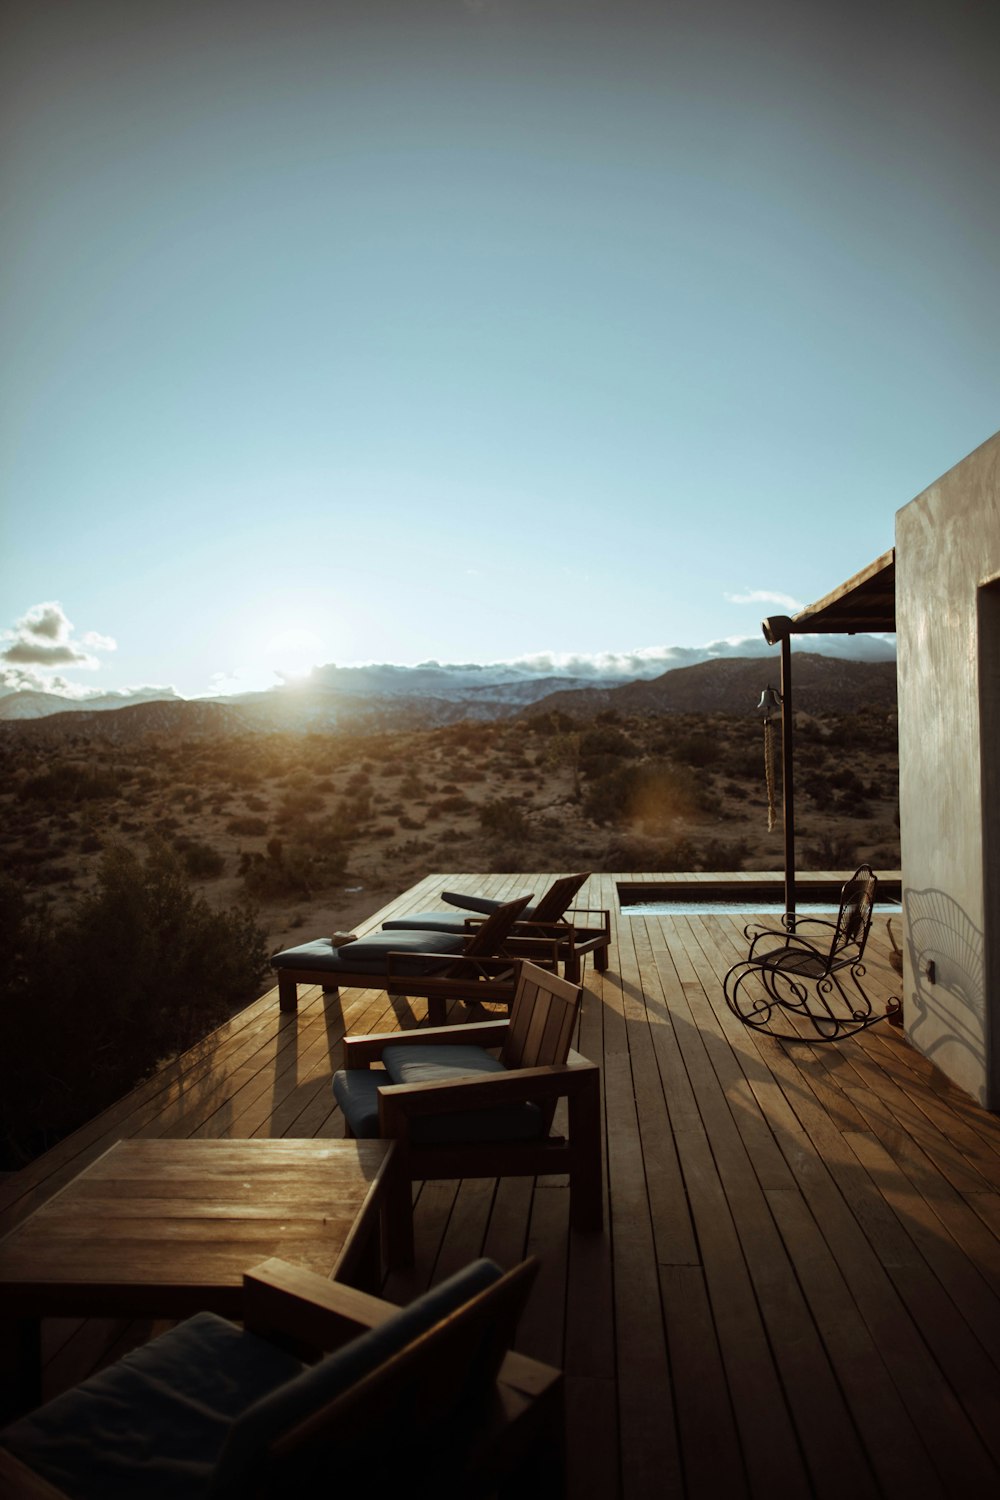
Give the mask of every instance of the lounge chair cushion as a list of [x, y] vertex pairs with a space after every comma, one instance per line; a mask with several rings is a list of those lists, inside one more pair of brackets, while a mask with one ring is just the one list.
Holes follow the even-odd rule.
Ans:
[[[450, 904], [466, 911], [486, 915], [490, 915], [502, 905], [505, 900], [518, 898], [491, 898], [455, 892], [443, 891], [441, 899]], [[520, 920], [530, 920], [534, 907], [528, 905], [521, 914]]]
[[303, 1371], [303, 1362], [212, 1313], [200, 1313], [3, 1430], [0, 1442], [31, 1468], [79, 1500], [174, 1500], [179, 1496], [207, 1497], [216, 1463], [232, 1423], [247, 1407]]
[[[378, 1089], [390, 1084], [443, 1082], [458, 1078], [505, 1072], [503, 1064], [483, 1049], [473, 1046], [428, 1044], [420, 1047], [388, 1044], [382, 1051], [384, 1071], [355, 1069], [338, 1071], [333, 1080], [334, 1094], [357, 1138], [377, 1138], [379, 1134]], [[423, 1144], [459, 1142], [537, 1139], [543, 1128], [542, 1110], [535, 1103], [523, 1102], [505, 1106], [415, 1119], [411, 1126], [411, 1140]]]
[[335, 949], [330, 939], [320, 939], [285, 950], [275, 955], [271, 961], [272, 967], [336, 973], [357, 972], [379, 974], [385, 973], [389, 952], [407, 954], [407, 959], [398, 964], [397, 971], [426, 974], [433, 966], [421, 961], [419, 955], [429, 953], [461, 954], [465, 946], [465, 937], [459, 933], [430, 937], [427, 931], [392, 930], [379, 932]]
[[0, 1433], [0, 1442], [25, 1463], [77, 1500], [231, 1500], [252, 1493], [269, 1443], [341, 1394], [392, 1355], [497, 1280], [502, 1273], [492, 1261], [479, 1260], [429, 1292], [394, 1317], [311, 1366], [209, 1312], [196, 1315]]
[[421, 912], [402, 918], [388, 920], [383, 925], [383, 932], [416, 929], [424, 932], [459, 933], [469, 936], [474, 933], [476, 927], [467, 925], [467, 920], [476, 921], [472, 913]]

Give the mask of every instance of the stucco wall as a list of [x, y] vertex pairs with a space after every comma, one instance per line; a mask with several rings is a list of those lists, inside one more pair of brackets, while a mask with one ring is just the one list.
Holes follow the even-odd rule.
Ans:
[[[1000, 656], [998, 593], [983, 587], [1000, 580], [1000, 432], [896, 514], [896, 576], [899, 697], [901, 851], [906, 938], [904, 962], [905, 1025], [911, 1041], [983, 1105], [1000, 1110], [1000, 893], [995, 876], [1000, 837], [995, 827], [984, 834], [984, 805], [995, 812], [1000, 803], [1000, 746], [982, 741], [982, 726], [996, 718], [1000, 688], [995, 679]], [[926, 972], [928, 961], [937, 969], [933, 984]], [[994, 874], [984, 880], [984, 859]]]

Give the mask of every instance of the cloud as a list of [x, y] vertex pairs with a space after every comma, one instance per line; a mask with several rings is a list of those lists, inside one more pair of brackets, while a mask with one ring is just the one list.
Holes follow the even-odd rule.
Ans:
[[738, 593], [725, 593], [724, 597], [728, 602], [736, 604], [772, 604], [780, 606], [793, 614], [797, 613], [805, 607], [804, 603], [786, 594], [776, 591], [753, 589]]
[[111, 651], [117, 650], [117, 643], [114, 638], [91, 631], [84, 634], [81, 640], [84, 645], [94, 650]]
[[56, 668], [97, 669], [101, 662], [92, 652], [115, 650], [116, 643], [111, 636], [89, 631], [78, 641], [73, 638], [75, 628], [58, 601], [48, 601], [34, 605], [6, 631], [0, 633], [0, 662], [8, 664], [8, 668], [0, 670], [0, 682], [11, 690], [29, 689], [62, 693], [68, 696], [84, 696], [85, 690], [73, 687], [65, 678], [45, 675], [54, 672]]
[[67, 639], [73, 628], [59, 602], [53, 601], [32, 606], [21, 619], [15, 622], [14, 630], [22, 637], [39, 638], [56, 641], [61, 641]]

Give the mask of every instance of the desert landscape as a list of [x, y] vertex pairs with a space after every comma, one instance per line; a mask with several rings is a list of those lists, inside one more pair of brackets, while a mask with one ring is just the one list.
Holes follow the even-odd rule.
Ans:
[[[102, 850], [112, 841], [139, 851], [158, 839], [177, 850], [192, 881], [215, 909], [250, 903], [273, 951], [310, 934], [348, 928], [432, 869], [774, 870], [783, 860], [780, 823], [768, 833], [763, 729], [744, 714], [624, 715], [613, 709], [577, 720], [556, 709], [503, 722], [463, 723], [421, 731], [208, 737], [173, 740], [153, 734], [126, 749], [94, 738], [54, 750], [9, 739], [3, 747], [2, 862], [38, 910], [59, 917], [91, 887]], [[851, 715], [796, 716], [797, 827], [800, 869], [845, 868], [866, 859], [882, 870], [899, 866], [895, 721], [874, 707]]]
[[[724, 712], [716, 704], [748, 698], [760, 665], [708, 663], [602, 693], [562, 693], [501, 716], [416, 725], [413, 705], [320, 730], [248, 730], [239, 713], [202, 703], [151, 704], [105, 713], [66, 713], [0, 724], [0, 988], [0, 1054], [25, 1065], [6, 1069], [0, 1108], [0, 1170], [18, 1166], [118, 1098], [163, 1061], [192, 1046], [273, 983], [269, 957], [281, 948], [357, 925], [432, 870], [654, 872], [776, 870], [783, 866], [779, 728], [773, 725], [772, 791], [778, 817], [769, 832], [764, 730], [756, 714]], [[898, 868], [897, 754], [892, 669], [857, 674], [858, 663], [826, 663], [794, 718], [798, 869]]]

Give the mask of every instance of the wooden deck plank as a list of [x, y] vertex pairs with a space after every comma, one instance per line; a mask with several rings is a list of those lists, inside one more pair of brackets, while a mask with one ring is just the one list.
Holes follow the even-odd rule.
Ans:
[[[384, 1293], [403, 1303], [482, 1252], [509, 1266], [532, 1251], [543, 1263], [519, 1339], [566, 1370], [571, 1500], [676, 1496], [951, 1495], [993, 1492], [1000, 1477], [1000, 1122], [977, 1107], [886, 1024], [830, 1047], [784, 1043], [750, 1032], [725, 1007], [721, 980], [745, 947], [742, 919], [725, 916], [623, 917], [616, 883], [678, 879], [662, 873], [592, 876], [578, 903], [612, 911], [613, 941], [606, 975], [588, 965], [576, 1047], [602, 1065], [606, 1158], [605, 1233], [591, 1236], [569, 1230], [565, 1179], [440, 1182], [415, 1186], [416, 1265], [387, 1279]], [[14, 1224], [121, 1136], [327, 1138], [344, 1130], [330, 1087], [345, 1033], [419, 1025], [426, 1008], [372, 989], [327, 995], [304, 987], [296, 1015], [281, 1015], [272, 990], [31, 1166], [0, 1183], [0, 1225]], [[52, 1321], [45, 1325], [46, 1389], [54, 1391], [142, 1334], [135, 1326]], [[358, 926], [368, 932], [396, 914], [440, 908], [443, 888], [508, 895], [545, 890], [554, 874], [431, 874]], [[872, 929], [869, 976], [879, 1004], [895, 989], [884, 931]], [[304, 1235], [315, 1204], [300, 1213]]]

